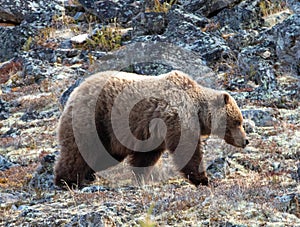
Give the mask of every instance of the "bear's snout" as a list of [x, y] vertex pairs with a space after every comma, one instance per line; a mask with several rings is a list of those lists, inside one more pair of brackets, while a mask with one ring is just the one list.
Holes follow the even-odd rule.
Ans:
[[[240, 140], [235, 139], [233, 143], [232, 142], [232, 146], [233, 144], [234, 146], [244, 148], [249, 144], [249, 140], [245, 138]], [[231, 143], [229, 141], [229, 144], [231, 144]]]
[[233, 143], [230, 143], [232, 142], [225, 139], [226, 142], [232, 145], [237, 147], [244, 148], [249, 144], [249, 140], [245, 138], [239, 140], [238, 139], [234, 139]]
[[234, 128], [232, 129], [228, 128], [227, 127], [226, 132], [224, 136], [224, 139], [227, 143], [232, 145], [236, 147], [243, 148], [244, 148], [249, 144], [249, 140], [248, 140], [244, 130], [242, 127], [237, 127], [239, 128]]

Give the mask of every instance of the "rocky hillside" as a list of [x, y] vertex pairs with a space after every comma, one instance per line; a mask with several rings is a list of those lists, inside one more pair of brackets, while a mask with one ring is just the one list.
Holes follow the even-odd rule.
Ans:
[[[18, 0], [14, 1], [0, 0], [0, 199], [0, 226], [223, 226], [300, 226], [300, 91], [300, 0], [273, 1], [263, 0], [152, 0], [144, 1], [122, 0], [109, 1], [83, 0]], [[213, 137], [204, 141], [205, 158], [211, 183], [210, 187], [194, 187], [173, 171], [168, 155], [164, 155], [154, 172], [161, 180], [138, 186], [133, 183], [134, 179], [128, 178], [130, 171], [125, 164], [99, 174], [94, 184], [80, 189], [61, 190], [53, 185], [53, 164], [59, 152], [56, 136], [57, 123], [62, 109], [72, 89], [92, 73], [110, 69], [119, 70], [149, 75], [156, 75], [176, 69], [186, 72], [201, 84], [211, 88], [227, 90], [236, 98], [245, 118], [245, 125], [250, 141], [246, 149], [237, 149]]]

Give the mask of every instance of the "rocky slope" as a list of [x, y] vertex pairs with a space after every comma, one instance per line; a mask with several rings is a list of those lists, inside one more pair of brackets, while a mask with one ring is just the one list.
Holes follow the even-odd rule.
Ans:
[[[75, 1], [22, 0], [12, 1], [0, 0], [0, 36], [1, 40], [0, 63], [0, 206], [1, 213], [0, 222], [2, 226], [55, 226], [59, 225], [74, 226], [181, 226], [300, 226], [300, 161], [300, 91], [300, 2], [296, 0], [279, 1], [239, 0], [136, 1], [128, 0], [106, 1]], [[237, 99], [246, 120], [245, 124], [251, 143], [245, 150], [236, 149], [215, 138], [208, 138], [204, 143], [205, 156], [212, 187], [193, 187], [173, 172], [168, 155], [164, 156], [154, 172], [161, 179], [138, 187], [129, 176], [130, 172], [125, 163], [111, 170], [103, 172], [93, 185], [80, 189], [61, 190], [53, 186], [53, 164], [59, 151], [56, 138], [56, 129], [58, 118], [71, 90], [85, 77], [95, 72], [112, 69], [155, 75], [175, 69], [183, 70], [205, 86], [227, 90]]]

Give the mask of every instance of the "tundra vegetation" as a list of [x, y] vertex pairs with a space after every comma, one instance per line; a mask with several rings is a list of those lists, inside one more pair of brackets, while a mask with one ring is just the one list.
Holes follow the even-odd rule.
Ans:
[[[26, 0], [10, 1], [0, 0], [0, 162], [0, 223], [4, 226], [64, 225], [69, 226], [85, 225], [114, 226], [300, 226], [300, 161], [300, 81], [299, 51], [300, 35], [300, 3], [296, 0], [277, 1], [259, 0], [232, 0], [146, 1], [118, 0], [114, 1], [54, 0]], [[82, 188], [58, 189], [53, 184], [53, 166], [59, 151], [56, 128], [61, 112], [71, 90], [90, 74], [105, 69], [115, 69], [144, 74], [158, 75], [174, 69], [185, 71], [201, 84], [228, 91], [237, 101], [245, 118], [245, 126], [250, 142], [246, 149], [235, 148], [214, 137], [206, 138], [203, 143], [207, 172], [211, 181], [209, 187], [203, 186], [195, 187], [173, 171], [169, 155], [164, 154], [153, 172], [162, 180], [149, 182], [141, 187], [132, 183], [131, 172], [126, 162], [101, 174], [92, 185]], [[161, 61], [151, 55], [145, 43], [159, 44], [163, 47], [174, 47], [165, 51], [169, 61]], [[136, 54], [148, 61], [134, 62]], [[133, 50], [132, 46], [141, 47], [141, 42], [145, 47]]]

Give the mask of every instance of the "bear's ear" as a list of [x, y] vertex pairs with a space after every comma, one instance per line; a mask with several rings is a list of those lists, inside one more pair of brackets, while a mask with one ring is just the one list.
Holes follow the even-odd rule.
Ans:
[[230, 100], [230, 95], [227, 93], [225, 93], [223, 94], [225, 106], [227, 104], [229, 104]]

